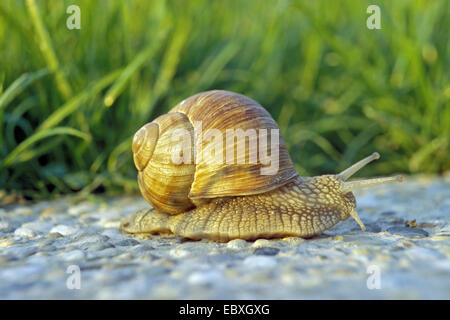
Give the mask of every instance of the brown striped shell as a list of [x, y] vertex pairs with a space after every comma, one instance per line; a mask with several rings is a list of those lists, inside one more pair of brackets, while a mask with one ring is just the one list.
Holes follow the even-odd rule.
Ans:
[[[245, 96], [227, 91], [215, 90], [200, 93], [184, 100], [177, 105], [168, 113], [143, 126], [135, 135], [133, 141], [133, 153], [135, 165], [138, 170], [138, 181], [141, 192], [146, 200], [155, 208], [173, 214], [184, 212], [212, 198], [249, 195], [264, 193], [284, 185], [298, 175], [292, 163], [283, 139], [279, 133], [278, 157], [276, 158], [278, 169], [276, 174], [261, 174], [261, 170], [269, 165], [262, 160], [257, 149], [262, 136], [270, 146], [270, 129], [279, 129], [276, 123], [267, 111], [256, 102]], [[228, 144], [225, 138], [229, 130], [239, 130], [243, 132], [267, 130], [268, 136], [250, 135], [245, 146], [245, 153], [239, 153], [235, 144]], [[173, 160], [174, 155], [186, 157], [192, 161], [177, 162]], [[215, 131], [222, 133], [222, 137], [214, 136]], [[173, 132], [188, 132], [182, 136]], [[222, 155], [223, 161], [214, 161]], [[252, 160], [251, 155], [259, 155]]]

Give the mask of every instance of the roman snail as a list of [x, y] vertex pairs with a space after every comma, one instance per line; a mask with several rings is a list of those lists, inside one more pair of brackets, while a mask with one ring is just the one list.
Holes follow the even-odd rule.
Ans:
[[291, 236], [307, 238], [317, 234], [352, 216], [364, 231], [365, 227], [358, 216], [353, 190], [394, 181], [403, 181], [401, 176], [386, 177], [355, 181], [347, 181], [352, 175], [371, 161], [380, 158], [377, 152], [337, 174], [312, 177], [302, 177], [296, 172], [276, 123], [263, 107], [248, 97], [227, 91], [214, 90], [197, 94], [181, 102], [166, 114], [143, 126], [134, 136], [132, 147], [134, 162], [138, 172], [138, 183], [143, 197], [152, 205], [153, 209], [140, 211], [122, 221], [121, 230], [131, 233], [163, 234], [170, 233], [193, 239], [209, 239], [222, 242], [235, 239], [277, 238]]

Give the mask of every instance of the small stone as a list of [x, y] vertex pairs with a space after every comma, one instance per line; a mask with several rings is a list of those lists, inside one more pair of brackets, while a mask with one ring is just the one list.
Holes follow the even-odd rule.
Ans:
[[417, 227], [416, 219], [409, 221], [405, 221], [405, 225], [406, 227], [410, 227], [414, 228]]
[[41, 247], [39, 250], [39, 252], [53, 252], [57, 250], [57, 248], [53, 245], [48, 245]]
[[109, 237], [105, 236], [106, 235], [88, 234], [77, 234], [73, 236], [73, 241], [71, 244], [75, 246], [78, 246], [83, 249], [91, 247], [94, 245], [108, 243]]
[[139, 242], [133, 239], [127, 239], [120, 241], [115, 245], [119, 246], [135, 246], [140, 244]]
[[15, 244], [15, 242], [13, 240], [9, 239], [4, 239], [0, 240], [0, 248], [5, 248], [10, 247], [10, 246]]
[[353, 249], [353, 254], [358, 255], [365, 255], [367, 256], [371, 254], [371, 252], [365, 249], [355, 249], [354, 251]]
[[431, 223], [424, 222], [422, 223], [417, 224], [417, 227], [424, 228], [431, 228], [436, 227], [436, 225]]
[[400, 245], [404, 247], [410, 248], [408, 247], [413, 247], [416, 245], [412, 242], [410, 241], [403, 241]]
[[170, 254], [175, 257], [179, 258], [183, 258], [191, 255], [191, 254], [188, 250], [177, 248], [173, 248], [175, 249], [170, 250]]
[[11, 251], [10, 249], [10, 253], [14, 255], [15, 257], [19, 259], [23, 259], [30, 256], [35, 254], [39, 250], [35, 247], [19, 247], [15, 246], [17, 247], [13, 247]]
[[16, 229], [14, 233], [17, 236], [23, 237], [27, 237], [30, 238], [35, 236], [35, 233], [31, 229], [23, 227], [19, 227], [21, 228]]
[[96, 223], [99, 219], [95, 217], [91, 217], [88, 216], [80, 218], [80, 221], [84, 223], [84, 224], [88, 224], [88, 225]]
[[127, 262], [132, 261], [134, 259], [134, 255], [130, 254], [132, 253], [126, 252], [124, 253], [123, 253], [117, 256], [116, 258], [118, 261], [122, 261]]
[[11, 232], [9, 231], [11, 227], [10, 224], [6, 221], [1, 220], [0, 223], [0, 231], [5, 232]]
[[400, 235], [408, 237], [427, 237], [430, 235], [425, 230], [418, 228], [398, 227], [392, 227], [387, 229], [387, 233], [388, 232], [392, 234]]
[[236, 239], [229, 241], [227, 244], [227, 248], [234, 249], [240, 249], [244, 248], [248, 246], [248, 244], [245, 240], [241, 239]]
[[50, 233], [58, 233], [64, 236], [70, 235], [76, 232], [77, 230], [76, 228], [64, 225], [57, 225], [50, 230]]
[[290, 244], [296, 245], [301, 243], [305, 241], [305, 239], [298, 237], [293, 237], [289, 236], [291, 237], [286, 237], [281, 240], [284, 241]]
[[21, 226], [29, 229], [37, 233], [46, 234], [48, 233], [50, 229], [54, 226], [53, 223], [38, 221], [34, 221], [32, 222], [26, 223]]
[[12, 215], [16, 216], [21, 215], [30, 216], [34, 213], [33, 212], [30, 208], [24, 207], [19, 207], [14, 210], [14, 214]]
[[71, 207], [68, 209], [68, 213], [71, 215], [79, 215], [93, 210], [94, 208], [91, 204], [87, 203], [86, 204], [82, 204], [75, 206]]
[[83, 251], [81, 250], [74, 250], [69, 252], [68, 252], [63, 255], [62, 258], [63, 260], [68, 261], [80, 260], [84, 259], [85, 255]]
[[264, 268], [270, 268], [274, 267], [278, 264], [277, 263], [276, 259], [271, 257], [265, 256], [251, 256], [246, 258], [243, 262], [244, 265], [249, 267]]
[[431, 249], [427, 248], [413, 247], [414, 248], [409, 248], [406, 252], [406, 253], [409, 257], [415, 261], [420, 260], [427, 261], [425, 262], [430, 262], [434, 260], [445, 259], [446, 257], [445, 255], [436, 250]]
[[271, 241], [266, 239], [257, 239], [252, 245], [252, 247], [256, 248], [263, 247], [267, 247], [271, 245]]
[[122, 239], [125, 238], [124, 236], [119, 229], [105, 229], [101, 234], [109, 237], [110, 238], [118, 239], [118, 238]]
[[433, 237], [430, 239], [433, 241], [450, 241], [450, 236], [446, 235], [438, 235]]
[[93, 259], [108, 258], [114, 257], [122, 253], [120, 251], [113, 247], [108, 247], [104, 249], [103, 249], [100, 251], [94, 251], [90, 250], [87, 254], [87, 258], [89, 259]]
[[53, 233], [49, 233], [47, 236], [47, 237], [52, 238], [61, 238], [64, 236], [57, 232], [51, 232]]
[[117, 220], [106, 220], [101, 222], [101, 226], [105, 228], [111, 228], [118, 229], [120, 227], [121, 221]]
[[108, 242], [92, 243], [94, 242], [87, 242], [81, 245], [80, 246], [81, 249], [86, 250], [92, 251], [94, 252], [104, 250], [110, 248], [115, 248], [115, 246]]
[[256, 248], [253, 253], [256, 255], [260, 255], [273, 256], [278, 254], [280, 250], [281, 249], [269, 247], [259, 247], [261, 248]]
[[57, 212], [57, 209], [53, 207], [48, 207], [50, 208], [46, 208], [41, 211], [40, 214], [41, 217], [51, 216], [52, 215], [56, 212]]
[[3, 256], [1, 257], [0, 258], [0, 265], [1, 265], [8, 262], [12, 260], [12, 259], [11, 257]]
[[188, 281], [190, 284], [197, 285], [203, 285], [214, 284], [214, 283], [219, 281], [223, 277], [222, 273], [216, 270], [209, 270], [205, 271], [198, 271], [193, 273], [188, 277]]

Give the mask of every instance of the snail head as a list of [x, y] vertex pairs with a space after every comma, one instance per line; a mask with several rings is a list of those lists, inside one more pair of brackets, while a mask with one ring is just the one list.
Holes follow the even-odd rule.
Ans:
[[340, 173], [335, 175], [325, 175], [313, 178], [312, 182], [317, 190], [325, 189], [323, 194], [328, 194], [328, 197], [331, 202], [341, 201], [341, 208], [346, 208], [341, 215], [344, 221], [350, 215], [355, 219], [363, 231], [365, 227], [360, 219], [356, 209], [356, 202], [352, 191], [363, 188], [382, 184], [390, 182], [400, 182], [404, 180], [402, 176], [383, 177], [351, 181], [346, 181], [355, 173], [372, 161], [380, 158], [380, 154], [376, 152], [354, 164]]

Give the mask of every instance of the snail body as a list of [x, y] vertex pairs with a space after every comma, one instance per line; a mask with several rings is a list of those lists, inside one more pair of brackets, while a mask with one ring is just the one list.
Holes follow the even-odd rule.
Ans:
[[[356, 201], [352, 191], [361, 187], [402, 180], [400, 176], [380, 178], [351, 182], [345, 181], [358, 170], [380, 156], [375, 153], [336, 175], [325, 175], [314, 177], [300, 177], [293, 166], [283, 139], [279, 133], [277, 124], [266, 110], [256, 102], [242, 95], [225, 91], [215, 90], [197, 94], [179, 103], [168, 113], [143, 126], [135, 135], [133, 141], [133, 155], [138, 174], [138, 183], [142, 194], [154, 209], [140, 211], [121, 222], [121, 230], [131, 233], [165, 234], [170, 233], [193, 239], [209, 239], [217, 241], [236, 239], [276, 238], [290, 236], [308, 238], [328, 229], [351, 216], [365, 229], [356, 211]], [[221, 139], [227, 136], [226, 143]]]

